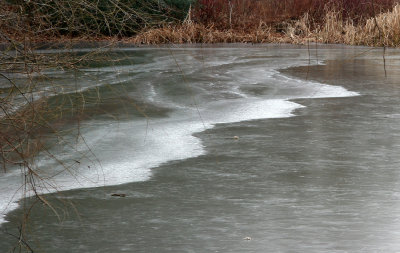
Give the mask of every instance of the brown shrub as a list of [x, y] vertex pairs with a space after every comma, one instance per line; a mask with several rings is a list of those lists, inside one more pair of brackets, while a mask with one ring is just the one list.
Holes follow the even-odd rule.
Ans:
[[247, 29], [257, 27], [260, 22], [267, 24], [286, 22], [300, 19], [307, 12], [311, 21], [315, 24], [321, 23], [325, 17], [325, 13], [330, 10], [334, 10], [341, 13], [341, 17], [343, 21], [350, 19], [357, 24], [364, 22], [367, 19], [374, 16], [378, 13], [385, 11], [390, 10], [396, 1], [394, 0], [377, 0], [373, 1], [369, 0], [199, 0], [193, 11], [193, 20], [206, 25], [212, 24], [219, 29]]

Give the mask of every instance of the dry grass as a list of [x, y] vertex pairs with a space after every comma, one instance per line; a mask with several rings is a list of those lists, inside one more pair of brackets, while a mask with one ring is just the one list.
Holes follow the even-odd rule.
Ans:
[[[392, 8], [396, 0], [288, 0], [198, 0], [189, 14], [189, 18], [182, 23], [160, 23], [158, 27], [149, 28], [126, 40], [139, 44], [182, 43], [232, 43], [236, 42], [249, 43], [265, 43], [272, 42], [305, 43], [311, 40], [323, 43], [344, 43], [353, 45], [386, 46], [399, 47], [399, 7]], [[17, 41], [32, 42], [46, 40], [68, 40], [72, 37], [66, 37], [59, 33], [56, 28], [48, 29], [44, 18], [35, 21], [38, 25], [36, 31], [27, 23], [27, 15], [18, 15], [18, 7], [1, 2], [0, 21], [0, 41], [6, 41], [10, 38]], [[89, 31], [90, 37], [86, 38], [80, 34], [79, 39], [92, 40], [97, 32]], [[101, 16], [106, 22], [98, 22], [107, 24], [108, 20], [106, 16]], [[101, 36], [96, 39], [109, 39]], [[77, 29], [78, 25], [72, 25]], [[115, 36], [122, 34], [118, 32]]]
[[383, 46], [398, 47], [400, 44], [400, 6], [399, 4], [394, 7], [392, 11], [384, 13], [378, 15], [374, 18], [369, 19], [366, 23], [363, 30], [365, 38], [368, 38], [367, 43], [370, 45], [378, 45]]
[[239, 31], [233, 29], [223, 30], [216, 29], [212, 24], [208, 26], [201, 24], [190, 23], [190, 24], [185, 23], [181, 25], [171, 25], [156, 29], [152, 29], [136, 36], [128, 41], [138, 44], [153, 44], [176, 43], [178, 44], [183, 43], [229, 43], [265, 43], [272, 42], [274, 37], [271, 33], [271, 28], [262, 24], [257, 29], [253, 29], [249, 32]]
[[394, 47], [400, 47], [400, 5], [396, 4], [392, 10], [377, 15], [366, 20], [364, 24], [355, 25], [352, 20], [342, 21], [340, 17], [340, 13], [334, 12], [328, 12], [322, 29], [313, 31], [313, 36], [319, 38], [320, 42], [327, 43], [343, 43], [353, 45], [381, 46]]
[[198, 0], [198, 4], [194, 7], [193, 18], [196, 22], [208, 25], [213, 23], [217, 29], [221, 30], [232, 28], [236, 29], [241, 28], [241, 29], [256, 28], [260, 22], [273, 25], [278, 23], [291, 21], [300, 19], [307, 12], [311, 20], [315, 23], [319, 24], [323, 21], [327, 10], [336, 10], [341, 13], [342, 19], [346, 20], [350, 18], [357, 24], [362, 23], [367, 19], [374, 16], [378, 13], [389, 10], [393, 7], [395, 0], [299, 0], [228, 0]]
[[345, 19], [342, 11], [335, 9], [327, 9], [320, 23], [316, 23], [310, 14], [306, 13], [297, 20], [288, 21], [284, 21], [278, 24], [270, 24], [260, 21], [256, 27], [238, 28], [230, 28], [224, 29], [217, 25], [213, 24], [205, 24], [193, 22], [190, 17], [183, 24], [175, 25], [168, 25], [161, 28], [147, 30], [132, 38], [128, 41], [139, 44], [188, 43], [233, 43], [237, 42], [246, 43], [287, 43], [304, 44], [312, 41], [316, 41], [322, 43], [342, 43], [352, 45], [383, 46], [396, 47], [400, 47], [400, 4], [396, 4], [391, 11], [383, 12], [362, 22], [357, 22], [349, 18]]

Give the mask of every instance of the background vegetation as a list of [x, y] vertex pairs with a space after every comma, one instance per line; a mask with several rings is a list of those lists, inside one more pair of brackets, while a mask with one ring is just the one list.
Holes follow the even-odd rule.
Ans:
[[335, 12], [341, 22], [350, 22], [354, 25], [365, 25], [368, 19], [372, 18], [381, 13], [391, 11], [397, 0], [146, 0], [75, 0], [71, 1], [63, 0], [39, 0], [35, 1], [15, 0], [9, 0], [0, 2], [0, 30], [3, 35], [0, 40], [5, 41], [5, 35], [9, 38], [20, 40], [29, 36], [29, 41], [36, 41], [51, 40], [68, 37], [92, 40], [108, 37], [124, 38], [133, 36], [149, 29], [181, 25], [184, 20], [190, 19], [194, 24], [220, 31], [230, 30], [239, 33], [252, 33], [261, 26], [268, 27], [273, 32], [284, 35], [287, 30], [288, 25], [292, 25], [306, 15], [311, 31], [323, 26], [327, 21], [326, 13]]
[[398, 1], [392, 0], [280, 0], [198, 0], [194, 5], [183, 24], [167, 24], [160, 28], [143, 31], [131, 41], [138, 43], [153, 44], [162, 43], [205, 43], [228, 42], [244, 42], [261, 43], [266, 42], [283, 43], [308, 43], [312, 41], [323, 43], [344, 43], [354, 45], [385, 46], [392, 46], [396, 47], [400, 45], [398, 36], [400, 28], [397, 21], [400, 17], [395, 7]]
[[77, 0], [60, 0], [56, 1], [48, 0], [27, 1], [23, 0], [10, 0], [7, 2], [2, 3], [3, 14], [2, 27], [2, 31], [17, 38], [23, 36], [30, 35], [32, 39], [38, 40], [49, 39], [65, 35], [75, 37], [79, 36], [83, 37], [94, 36], [116, 36], [120, 37], [133, 35], [145, 27], [150, 27], [167, 23], [176, 22], [184, 18], [190, 5], [190, 0]]
[[352, 19], [356, 24], [362, 22], [378, 13], [389, 10], [393, 7], [394, 0], [304, 0], [210, 0], [199, 0], [193, 13], [196, 21], [205, 24], [213, 23], [219, 28], [246, 28], [258, 26], [260, 22], [271, 25], [278, 25], [283, 22], [289, 22], [295, 20], [299, 20], [306, 12], [315, 25], [322, 23], [326, 12], [331, 10], [335, 10], [341, 13], [342, 20]]

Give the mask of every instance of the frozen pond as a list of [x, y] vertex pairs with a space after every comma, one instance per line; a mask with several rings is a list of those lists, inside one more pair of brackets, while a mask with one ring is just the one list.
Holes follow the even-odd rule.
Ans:
[[[98, 108], [89, 108], [91, 116], [82, 120], [80, 131], [85, 140], [73, 145], [50, 145], [50, 150], [63, 162], [62, 166], [44, 154], [37, 159], [37, 164], [61, 193], [47, 196], [61, 212], [61, 222], [52, 211], [38, 204], [34, 207], [29, 225], [29, 244], [40, 252], [360, 252], [400, 252], [400, 50], [386, 50], [386, 79], [383, 65], [381, 49], [343, 46], [320, 46], [309, 51], [306, 46], [271, 45], [251, 46], [232, 45], [214, 47], [156, 48], [122, 49], [109, 55], [116, 59], [123, 56], [124, 60], [116, 65], [111, 61], [83, 67], [78, 73], [48, 72], [48, 76], [65, 86], [64, 95], [56, 95], [53, 100], [60, 100], [79, 89], [88, 98], [98, 96], [104, 98]], [[20, 222], [23, 210], [13, 203], [21, 197], [19, 169], [0, 174], [0, 252], [7, 252], [17, 241], [6, 233], [14, 231]], [[125, 198], [111, 197], [112, 193], [125, 193]], [[65, 144], [75, 138], [65, 133]], [[51, 90], [50, 84], [37, 94]], [[41, 192], [55, 191], [49, 186]], [[62, 170], [69, 165], [69, 173]]]

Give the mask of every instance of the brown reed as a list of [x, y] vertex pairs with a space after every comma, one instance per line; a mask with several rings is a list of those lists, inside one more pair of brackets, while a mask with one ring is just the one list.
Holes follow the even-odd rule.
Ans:
[[305, 44], [311, 41], [323, 43], [343, 43], [351, 45], [383, 46], [396, 47], [400, 47], [400, 4], [396, 4], [391, 10], [379, 13], [375, 16], [365, 19], [364, 22], [356, 21], [349, 17], [344, 19], [344, 11], [334, 8], [325, 10], [325, 14], [322, 18], [320, 22], [316, 22], [311, 15], [307, 12], [296, 20], [283, 21], [279, 23], [266, 23], [260, 20], [257, 26], [244, 28], [237, 27], [221, 28], [221, 26], [213, 23], [205, 24], [193, 21], [191, 17], [181, 24], [167, 25], [160, 28], [150, 29], [139, 34], [127, 41], [139, 44], [192, 43], [286, 43]]

